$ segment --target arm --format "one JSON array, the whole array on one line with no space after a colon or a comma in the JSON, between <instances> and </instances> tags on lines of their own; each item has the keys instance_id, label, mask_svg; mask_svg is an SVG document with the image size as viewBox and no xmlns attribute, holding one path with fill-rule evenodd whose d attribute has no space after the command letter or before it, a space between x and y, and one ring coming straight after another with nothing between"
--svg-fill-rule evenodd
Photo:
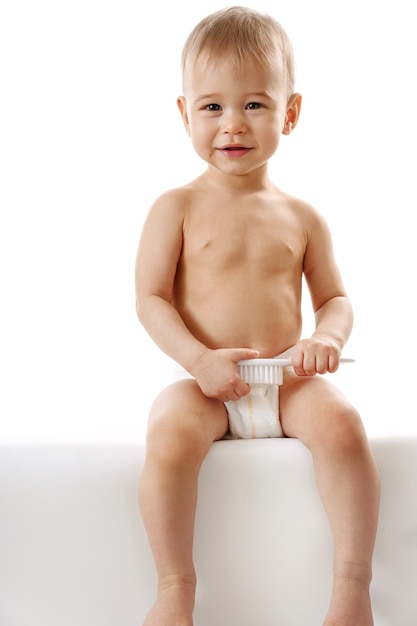
<instances>
[{"instance_id":1,"label":"arm","mask_svg":"<svg viewBox=\"0 0 417 626\"><path fill-rule=\"evenodd\" d=\"M310 293L313 308L315 315L315 331L311 337L298 342L294 350L292 359L295 371L299 375L313 375L317 373L334 372L338 369L341 352L349 337L353 326L353 313L351 305L344 288L342 279L334 257L330 232L325 222L319 215L312 213L312 218L304 260L304 272Z\"/></svg>"},{"instance_id":2,"label":"arm","mask_svg":"<svg viewBox=\"0 0 417 626\"><path fill-rule=\"evenodd\" d=\"M160 348L190 372L195 361L199 360L207 348L193 337L172 304L173 290L177 264L181 254L183 231L183 212L180 207L180 199L175 196L175 192L169 192L160 197L150 210L143 228L137 254L135 270L136 305L138 318L151 337Z\"/></svg>"},{"instance_id":3,"label":"arm","mask_svg":"<svg viewBox=\"0 0 417 626\"><path fill-rule=\"evenodd\" d=\"M181 190L174 190L160 197L151 209L144 225L138 249L135 271L136 307L139 319L151 337L161 349L194 376L205 394L223 400L235 400L249 392L249 386L241 380L237 373L237 361L256 357L258 353L244 348L217 350L211 350L192 335L172 303L177 264L180 258L183 244L184 198Z\"/></svg>"}]
</instances>

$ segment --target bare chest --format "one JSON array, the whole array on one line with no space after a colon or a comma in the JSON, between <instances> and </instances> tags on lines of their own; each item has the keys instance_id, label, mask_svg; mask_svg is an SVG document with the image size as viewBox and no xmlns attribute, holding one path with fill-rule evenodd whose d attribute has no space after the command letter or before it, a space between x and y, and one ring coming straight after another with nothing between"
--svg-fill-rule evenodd
<instances>
[{"instance_id":1,"label":"bare chest","mask_svg":"<svg viewBox=\"0 0 417 626\"><path fill-rule=\"evenodd\" d=\"M189 220L184 233L184 242L182 254L182 261L191 268L210 268L214 271L221 272L235 271L239 268L258 273L276 272L290 270L302 263L305 249L305 236L302 226L296 216L287 210L258 209L253 210L221 212L215 210L203 212Z\"/></svg>"}]
</instances>

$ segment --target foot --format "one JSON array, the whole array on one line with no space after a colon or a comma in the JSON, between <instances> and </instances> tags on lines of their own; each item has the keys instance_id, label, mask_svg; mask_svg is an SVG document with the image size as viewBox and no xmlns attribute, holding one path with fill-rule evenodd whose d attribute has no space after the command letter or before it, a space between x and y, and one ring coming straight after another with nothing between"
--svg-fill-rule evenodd
<instances>
[{"instance_id":1,"label":"foot","mask_svg":"<svg viewBox=\"0 0 417 626\"><path fill-rule=\"evenodd\" d=\"M372 613L370 596L369 591L369 585L358 579L346 577L340 577L335 581L329 610L323 626L373 626L374 624Z\"/></svg>"},{"instance_id":2,"label":"foot","mask_svg":"<svg viewBox=\"0 0 417 626\"><path fill-rule=\"evenodd\" d=\"M191 584L166 581L160 584L157 599L146 618L143 626L193 626L193 621L192 616L194 605L195 585Z\"/></svg>"}]
</instances>

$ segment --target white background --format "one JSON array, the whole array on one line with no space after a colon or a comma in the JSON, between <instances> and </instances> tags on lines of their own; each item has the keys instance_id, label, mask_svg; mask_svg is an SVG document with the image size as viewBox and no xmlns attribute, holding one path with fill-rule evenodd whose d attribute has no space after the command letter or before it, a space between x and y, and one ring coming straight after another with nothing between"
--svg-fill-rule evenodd
<instances>
[{"instance_id":1,"label":"white background","mask_svg":"<svg viewBox=\"0 0 417 626\"><path fill-rule=\"evenodd\" d=\"M142 441L148 409L156 392L170 380L171 364L149 340L135 317L133 270L141 226L152 201L166 189L186 182L201 172L204 165L193 152L174 103L181 90L179 64L182 43L195 23L208 13L228 5L217 0L190 3L185 0L143 3L123 0L5 0L0 8L0 149L1 153L0 294L0 441ZM344 365L333 378L360 410L370 436L416 435L415 370L416 341L415 248L417 105L415 71L417 50L411 1L353 0L344 3L331 0L254 1L251 6L273 14L284 25L294 43L297 65L297 88L304 96L302 115L296 131L284 140L269 169L276 185L313 203L326 217L333 233L336 253L356 314L355 330L344 354L358 359L354 365ZM311 318L306 317L306 333L311 329Z\"/></svg>"}]
</instances>

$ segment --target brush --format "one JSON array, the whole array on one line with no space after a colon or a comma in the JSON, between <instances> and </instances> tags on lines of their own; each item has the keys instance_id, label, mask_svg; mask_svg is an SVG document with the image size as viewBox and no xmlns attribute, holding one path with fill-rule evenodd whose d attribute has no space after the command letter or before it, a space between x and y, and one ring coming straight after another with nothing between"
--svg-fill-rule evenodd
<instances>
[{"instance_id":1,"label":"brush","mask_svg":"<svg viewBox=\"0 0 417 626\"><path fill-rule=\"evenodd\" d=\"M280 385L283 381L283 368L291 365L291 359L287 358L281 358L259 359L254 359L242 360L238 362L238 372L241 378L246 382L250 384L269 384ZM341 357L340 363L354 363L354 359Z\"/></svg>"}]
</instances>

